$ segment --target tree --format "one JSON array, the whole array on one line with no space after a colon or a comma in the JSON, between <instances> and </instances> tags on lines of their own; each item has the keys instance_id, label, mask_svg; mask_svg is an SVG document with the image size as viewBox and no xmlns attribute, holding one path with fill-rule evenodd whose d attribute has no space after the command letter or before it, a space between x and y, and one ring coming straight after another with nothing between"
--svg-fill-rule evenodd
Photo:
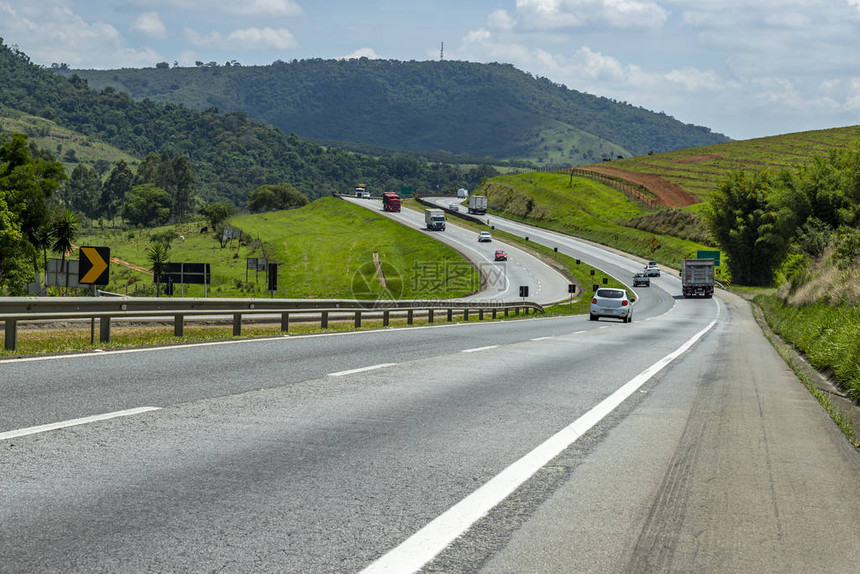
<instances>
[{"instance_id":1,"label":"tree","mask_svg":"<svg viewBox=\"0 0 860 574\"><path fill-rule=\"evenodd\" d=\"M794 232L793 215L780 210L773 200L775 178L767 172L749 173L741 170L730 175L713 195L706 217L712 234L728 257L728 264L733 280L742 285L766 286L771 284L775 271L782 262L789 248L789 242Z\"/></svg>"},{"instance_id":2,"label":"tree","mask_svg":"<svg viewBox=\"0 0 860 574\"><path fill-rule=\"evenodd\" d=\"M133 184L138 185L147 183L158 184L158 173L161 162L159 155L153 152L149 152L144 158L138 166L137 170L134 176Z\"/></svg>"},{"instance_id":3,"label":"tree","mask_svg":"<svg viewBox=\"0 0 860 574\"><path fill-rule=\"evenodd\" d=\"M101 198L102 188L101 178L96 170L83 164L77 164L66 186L67 190L68 203L71 208L90 218L95 218L98 214L98 204Z\"/></svg>"},{"instance_id":4,"label":"tree","mask_svg":"<svg viewBox=\"0 0 860 574\"><path fill-rule=\"evenodd\" d=\"M193 168L189 160L183 156L178 156L171 161L172 181L173 185L172 189L167 188L171 193L173 199L172 214L177 221L184 221L187 215L194 197L196 182L196 176Z\"/></svg>"},{"instance_id":5,"label":"tree","mask_svg":"<svg viewBox=\"0 0 860 574\"><path fill-rule=\"evenodd\" d=\"M70 252L74 247L73 243L79 232L79 223L77 218L74 213L69 210L62 210L54 214L49 227L49 234L51 241L51 250L56 253L60 253L62 261L61 268L66 277L66 288L68 288L68 275L66 267L66 254Z\"/></svg>"},{"instance_id":6,"label":"tree","mask_svg":"<svg viewBox=\"0 0 860 574\"><path fill-rule=\"evenodd\" d=\"M253 212L258 212L270 210L280 210L298 207L308 204L308 198L288 183L276 185L264 185L257 188L249 195L248 209Z\"/></svg>"},{"instance_id":7,"label":"tree","mask_svg":"<svg viewBox=\"0 0 860 574\"><path fill-rule=\"evenodd\" d=\"M157 291L157 297L160 296L160 289L161 279L165 265L169 259L169 247L163 243L157 242L150 245L147 249L146 254L151 266L150 269L152 271Z\"/></svg>"},{"instance_id":8,"label":"tree","mask_svg":"<svg viewBox=\"0 0 860 574\"><path fill-rule=\"evenodd\" d=\"M93 166L96 172L101 176L108 172L111 168L110 162L102 158L100 158L95 161Z\"/></svg>"},{"instance_id":9,"label":"tree","mask_svg":"<svg viewBox=\"0 0 860 574\"><path fill-rule=\"evenodd\" d=\"M209 223L209 226L214 229L221 223L236 213L236 208L231 204L224 202L218 202L204 206L200 211L200 214L204 216Z\"/></svg>"},{"instance_id":10,"label":"tree","mask_svg":"<svg viewBox=\"0 0 860 574\"><path fill-rule=\"evenodd\" d=\"M131 190L134 179L134 175L127 163L123 160L119 160L115 165L104 184L102 190L99 206L108 219L113 220L117 214L127 195Z\"/></svg>"},{"instance_id":11,"label":"tree","mask_svg":"<svg viewBox=\"0 0 860 574\"><path fill-rule=\"evenodd\" d=\"M40 229L47 224L49 215L48 200L66 178L62 163L32 156L26 134L12 134L3 138L0 148L0 196L8 213L3 219L7 228L6 238L15 237L15 243L6 247L0 254L0 275L5 282L14 276L14 284L6 283L12 292L19 293L23 291L26 283L20 271L22 266L13 260L20 257L31 257L34 273L38 276L38 249L33 246L40 242Z\"/></svg>"},{"instance_id":12,"label":"tree","mask_svg":"<svg viewBox=\"0 0 860 574\"><path fill-rule=\"evenodd\" d=\"M134 185L127 199L123 212L123 216L131 225L154 226L163 224L169 221L171 201L169 194L164 190L152 184Z\"/></svg>"}]
</instances>

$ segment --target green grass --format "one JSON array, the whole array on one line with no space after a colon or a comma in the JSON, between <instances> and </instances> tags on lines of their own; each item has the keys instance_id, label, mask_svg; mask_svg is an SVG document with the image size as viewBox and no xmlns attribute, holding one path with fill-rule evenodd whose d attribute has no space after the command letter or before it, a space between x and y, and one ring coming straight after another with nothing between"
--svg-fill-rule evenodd
<instances>
[{"instance_id":1,"label":"green grass","mask_svg":"<svg viewBox=\"0 0 860 574\"><path fill-rule=\"evenodd\" d=\"M200 222L147 230L108 230L78 238L78 245L110 246L112 256L142 267L149 267L146 251L154 234L168 232L173 234L169 260L173 262L210 263L213 277L208 295L217 297L268 296L265 274L247 270L247 259L264 257L279 264L279 282L275 297L288 298L392 298L460 297L475 291L480 284L477 270L452 249L367 209L331 197L319 199L300 209L234 217L229 223L243 231L244 237L222 248L210 233L199 234ZM147 295L153 295L152 275L112 262L109 291L142 295L141 285L149 285ZM203 297L202 285L185 285L185 297ZM382 289L374 262L374 251L378 256L388 288ZM182 294L177 286L174 296Z\"/></svg>"},{"instance_id":2,"label":"green grass","mask_svg":"<svg viewBox=\"0 0 860 574\"><path fill-rule=\"evenodd\" d=\"M805 354L810 364L817 369L826 373L832 373L837 382L845 391L848 397L855 402L860 403L860 307L835 307L823 302L797 307L787 305L774 295L758 295L754 300L761 308L770 327L783 339Z\"/></svg>"},{"instance_id":3,"label":"green grass","mask_svg":"<svg viewBox=\"0 0 860 574\"><path fill-rule=\"evenodd\" d=\"M109 162L112 167L118 160L123 160L131 166L135 166L139 163L138 159L98 139L94 139L79 133L60 126L49 120L39 117L28 115L16 110L0 107L0 131L27 134L30 142L35 143L38 147L55 153L70 175L78 163L65 161L65 156L69 151L73 151L78 162L92 166L96 160L103 159Z\"/></svg>"},{"instance_id":4,"label":"green grass","mask_svg":"<svg viewBox=\"0 0 860 574\"><path fill-rule=\"evenodd\" d=\"M694 257L697 250L715 248L706 245L664 234L654 234L624 226L620 222L649 211L613 189L589 179L576 177L571 178L565 173L531 173L496 177L483 183L474 193L488 195L491 212L537 226L586 239L622 250L646 259L654 259L664 265L679 269L683 258Z\"/></svg>"},{"instance_id":5,"label":"green grass","mask_svg":"<svg viewBox=\"0 0 860 574\"><path fill-rule=\"evenodd\" d=\"M845 127L794 133L686 149L670 152L634 157L610 162L612 167L636 172L656 174L703 200L707 200L729 173L734 170L793 169L810 162L815 155L825 155L831 150L845 147L860 139L860 126Z\"/></svg>"}]
</instances>

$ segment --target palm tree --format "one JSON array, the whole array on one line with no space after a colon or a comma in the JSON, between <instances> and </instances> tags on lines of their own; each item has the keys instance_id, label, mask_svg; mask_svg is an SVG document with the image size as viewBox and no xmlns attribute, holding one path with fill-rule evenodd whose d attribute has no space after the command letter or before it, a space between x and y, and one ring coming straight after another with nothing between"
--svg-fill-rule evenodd
<instances>
[{"instance_id":1,"label":"palm tree","mask_svg":"<svg viewBox=\"0 0 860 574\"><path fill-rule=\"evenodd\" d=\"M168 261L169 247L162 242L157 242L150 245L147 249L146 254L150 263L156 285L157 297L160 296L160 282L164 267Z\"/></svg>"},{"instance_id":2,"label":"palm tree","mask_svg":"<svg viewBox=\"0 0 860 574\"><path fill-rule=\"evenodd\" d=\"M62 260L61 268L64 272L66 280L65 288L68 289L68 273L66 269L66 254L70 252L74 246L73 244L79 232L80 227L77 217L72 211L67 209L57 212L50 222L49 234L52 241L51 250L61 254Z\"/></svg>"}]
</instances>

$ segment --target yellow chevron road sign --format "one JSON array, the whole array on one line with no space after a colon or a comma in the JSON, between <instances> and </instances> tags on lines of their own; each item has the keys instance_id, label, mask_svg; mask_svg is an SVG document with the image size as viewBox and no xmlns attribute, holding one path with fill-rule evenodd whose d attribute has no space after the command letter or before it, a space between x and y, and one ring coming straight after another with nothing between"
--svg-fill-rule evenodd
<instances>
[{"instance_id":1,"label":"yellow chevron road sign","mask_svg":"<svg viewBox=\"0 0 860 574\"><path fill-rule=\"evenodd\" d=\"M78 282L82 284L107 285L109 280L109 271L110 251L110 247L98 247L84 246L80 248L79 269L79 277Z\"/></svg>"}]
</instances>

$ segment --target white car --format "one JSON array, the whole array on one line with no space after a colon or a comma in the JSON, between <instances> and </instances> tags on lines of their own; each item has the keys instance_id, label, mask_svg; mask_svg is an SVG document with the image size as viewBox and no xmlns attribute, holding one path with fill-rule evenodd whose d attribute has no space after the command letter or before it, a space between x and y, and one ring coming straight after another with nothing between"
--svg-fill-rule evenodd
<instances>
[{"instance_id":1,"label":"white car","mask_svg":"<svg viewBox=\"0 0 860 574\"><path fill-rule=\"evenodd\" d=\"M626 291L627 290L615 288L598 288L592 299L590 309L590 320L595 321L602 317L612 317L622 319L623 322L628 323L632 321L632 307Z\"/></svg>"},{"instance_id":2,"label":"white car","mask_svg":"<svg viewBox=\"0 0 860 574\"><path fill-rule=\"evenodd\" d=\"M459 204L455 203L451 203L449 206L449 210L457 212L459 211Z\"/></svg>"},{"instance_id":3,"label":"white car","mask_svg":"<svg viewBox=\"0 0 860 574\"><path fill-rule=\"evenodd\" d=\"M478 236L478 241L481 242L491 242L492 238L490 232L486 231L481 231Z\"/></svg>"}]
</instances>

